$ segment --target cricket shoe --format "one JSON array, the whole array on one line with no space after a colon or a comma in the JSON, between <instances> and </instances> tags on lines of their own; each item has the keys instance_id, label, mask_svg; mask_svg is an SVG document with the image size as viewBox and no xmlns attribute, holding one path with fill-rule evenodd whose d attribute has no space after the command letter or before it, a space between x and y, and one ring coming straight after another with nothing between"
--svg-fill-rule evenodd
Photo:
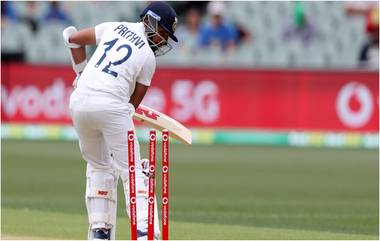
<instances>
[{"instance_id":1,"label":"cricket shoe","mask_svg":"<svg viewBox=\"0 0 380 241\"><path fill-rule=\"evenodd\" d=\"M147 240L147 232L143 232L139 230L137 230L137 240Z\"/></svg>"},{"instance_id":2,"label":"cricket shoe","mask_svg":"<svg viewBox=\"0 0 380 241\"><path fill-rule=\"evenodd\" d=\"M101 228L97 229L94 229L93 232L93 240L110 240L111 238L111 234L110 230Z\"/></svg>"}]
</instances>

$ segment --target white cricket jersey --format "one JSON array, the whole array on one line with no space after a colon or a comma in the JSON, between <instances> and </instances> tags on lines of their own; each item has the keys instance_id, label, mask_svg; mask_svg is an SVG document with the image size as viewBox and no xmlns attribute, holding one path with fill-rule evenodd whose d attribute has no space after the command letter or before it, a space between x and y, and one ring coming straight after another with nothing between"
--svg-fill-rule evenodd
<instances>
[{"instance_id":1,"label":"white cricket jersey","mask_svg":"<svg viewBox=\"0 0 380 241\"><path fill-rule=\"evenodd\" d=\"M78 81L77 87L73 94L70 108L80 108L81 103L78 99L89 98L85 101L91 102L90 108L87 104L88 111L95 110L104 110L125 108L134 90L136 82L149 86L156 67L156 62L154 54L149 45L144 32L144 27L143 23L116 22L107 22L97 25L95 28L97 48L85 68Z\"/></svg>"}]
</instances>

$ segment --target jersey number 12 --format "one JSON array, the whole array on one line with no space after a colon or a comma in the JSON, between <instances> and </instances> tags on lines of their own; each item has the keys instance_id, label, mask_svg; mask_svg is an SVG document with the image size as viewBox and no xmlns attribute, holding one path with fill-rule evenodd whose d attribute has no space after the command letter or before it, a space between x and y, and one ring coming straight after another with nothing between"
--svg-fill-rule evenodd
<instances>
[{"instance_id":1,"label":"jersey number 12","mask_svg":"<svg viewBox=\"0 0 380 241\"><path fill-rule=\"evenodd\" d=\"M109 61L109 62L102 70L102 71L115 77L119 76L118 75L118 73L110 69L111 65L114 66L120 65L121 64L129 59L132 53L132 48L127 44L126 44L119 46L116 50L117 52L125 48L127 49L127 52L125 56L119 60L113 62ZM102 56L96 64L95 67L98 68L101 63L102 63L106 56L106 53L111 50L119 39L117 38L114 39L108 42L105 42L104 45L107 46L104 50L104 54Z\"/></svg>"}]
</instances>

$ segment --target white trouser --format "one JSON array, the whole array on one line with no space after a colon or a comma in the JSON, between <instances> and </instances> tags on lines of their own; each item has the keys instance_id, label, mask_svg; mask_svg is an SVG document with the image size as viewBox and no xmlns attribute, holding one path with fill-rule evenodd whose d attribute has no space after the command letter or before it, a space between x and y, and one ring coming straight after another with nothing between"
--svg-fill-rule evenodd
<instances>
[{"instance_id":1,"label":"white trouser","mask_svg":"<svg viewBox=\"0 0 380 241\"><path fill-rule=\"evenodd\" d=\"M134 129L132 118L127 111L121 110L112 110L88 112L78 111L72 110L72 120L78 136L80 148L83 158L93 167L102 169L115 168L122 172L128 170L128 142L127 133L129 129ZM140 154L138 141L135 138L135 159L137 163L140 159Z\"/></svg>"},{"instance_id":2,"label":"white trouser","mask_svg":"<svg viewBox=\"0 0 380 241\"><path fill-rule=\"evenodd\" d=\"M92 225L98 227L102 217L116 217L116 203L115 196L104 197L94 196L89 197L89 193L94 193L94 191L88 189L92 174L99 180L99 172L103 173L102 180L112 179L109 173L116 173L116 185L108 185L111 193L116 193L117 177L121 174L124 188L128 217L129 215L129 199L128 160L128 144L127 131L134 128L133 122L128 110L110 110L86 112L81 108L80 112L72 108L71 112L74 126L78 135L80 149L83 157L87 162L92 171L87 170L87 181L86 202L90 225L90 230ZM136 180L137 202L137 207L138 233L145 233L147 229L147 183L142 172L142 167L139 148L139 144L136 137L135 140ZM100 201L91 201L91 205L104 205L104 199L108 200L110 206L113 201L115 206L111 206L103 212L109 211L113 213L104 213L104 215L99 215L99 208L89 206L88 198L91 198ZM115 227L116 223L116 218L108 219L104 218L104 227ZM158 237L159 233L157 209L155 212L155 236ZM96 216L92 214L93 210L97 210ZM93 220L94 216L99 218ZM114 229L112 233L114 239Z\"/></svg>"}]
</instances>

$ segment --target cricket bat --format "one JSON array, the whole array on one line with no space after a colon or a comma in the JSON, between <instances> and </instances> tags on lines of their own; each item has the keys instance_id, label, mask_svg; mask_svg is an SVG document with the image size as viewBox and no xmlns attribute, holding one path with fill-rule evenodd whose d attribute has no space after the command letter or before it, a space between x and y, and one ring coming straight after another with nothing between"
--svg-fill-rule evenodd
<instances>
[{"instance_id":1,"label":"cricket bat","mask_svg":"<svg viewBox=\"0 0 380 241\"><path fill-rule=\"evenodd\" d=\"M172 118L149 107L140 104L136 110L133 117L134 120L138 121L147 126L158 130L162 132L165 128L169 131L169 135L178 141L184 144L191 145L192 143L192 134L190 130Z\"/></svg>"}]
</instances>

